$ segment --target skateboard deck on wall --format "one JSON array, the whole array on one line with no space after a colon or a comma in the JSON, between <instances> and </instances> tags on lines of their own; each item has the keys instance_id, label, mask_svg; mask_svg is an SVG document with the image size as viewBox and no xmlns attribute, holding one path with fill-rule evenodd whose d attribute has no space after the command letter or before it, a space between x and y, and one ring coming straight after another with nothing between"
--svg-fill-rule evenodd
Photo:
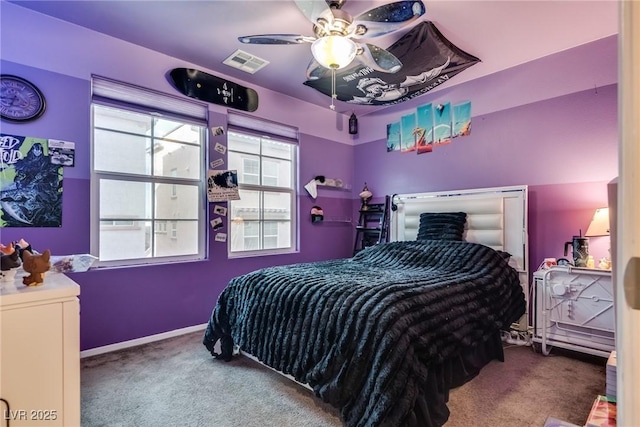
<instances>
[{"instance_id":1,"label":"skateboard deck on wall","mask_svg":"<svg viewBox=\"0 0 640 427\"><path fill-rule=\"evenodd\" d=\"M170 80L178 91L187 96L193 98L215 104L226 106L245 111L252 112L258 108L258 93L254 90L225 79L195 69L185 68L175 68L169 74Z\"/></svg>"}]
</instances>

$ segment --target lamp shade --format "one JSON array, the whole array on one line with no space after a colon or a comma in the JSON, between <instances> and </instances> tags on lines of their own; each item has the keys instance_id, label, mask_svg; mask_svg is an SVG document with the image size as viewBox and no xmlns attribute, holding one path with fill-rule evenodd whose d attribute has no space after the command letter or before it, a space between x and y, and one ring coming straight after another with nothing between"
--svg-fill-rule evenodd
<instances>
[{"instance_id":1,"label":"lamp shade","mask_svg":"<svg viewBox=\"0 0 640 427\"><path fill-rule=\"evenodd\" d=\"M318 39L314 41L311 47L312 53L314 57L321 66L330 69L340 69L345 67L351 63L355 57L357 50L356 44L350 39L344 36L330 35Z\"/></svg>"},{"instance_id":2,"label":"lamp shade","mask_svg":"<svg viewBox=\"0 0 640 427\"><path fill-rule=\"evenodd\" d=\"M596 210L596 211L585 234L586 237L606 236L610 234L609 217L609 208L600 208Z\"/></svg>"}]
</instances>

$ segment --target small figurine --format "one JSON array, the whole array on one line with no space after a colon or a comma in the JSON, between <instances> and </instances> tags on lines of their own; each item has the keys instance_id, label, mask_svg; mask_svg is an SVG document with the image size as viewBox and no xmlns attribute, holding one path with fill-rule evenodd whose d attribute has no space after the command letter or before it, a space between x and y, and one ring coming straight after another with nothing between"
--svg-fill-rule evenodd
<instances>
[{"instance_id":1,"label":"small figurine","mask_svg":"<svg viewBox=\"0 0 640 427\"><path fill-rule=\"evenodd\" d=\"M14 246L12 242L7 246L0 243L0 281L4 282L8 282L13 281L18 267L21 265L21 260L19 256L19 252Z\"/></svg>"},{"instance_id":2,"label":"small figurine","mask_svg":"<svg viewBox=\"0 0 640 427\"><path fill-rule=\"evenodd\" d=\"M19 254L20 259L22 260L24 251L28 251L32 253L33 254L34 252L30 244L27 242L22 238L20 241L14 241L13 244L14 246L17 250Z\"/></svg>"},{"instance_id":3,"label":"small figurine","mask_svg":"<svg viewBox=\"0 0 640 427\"><path fill-rule=\"evenodd\" d=\"M368 189L367 184L365 181L363 190L359 193L359 196L362 202L361 208L360 209L361 211L368 210L368 202L371 200L372 196L372 192Z\"/></svg>"},{"instance_id":4,"label":"small figurine","mask_svg":"<svg viewBox=\"0 0 640 427\"><path fill-rule=\"evenodd\" d=\"M43 284L44 280L44 273L49 270L51 266L50 261L50 251L48 249L41 254L33 254L27 250L24 250L22 254L23 258L23 269L30 274L30 275L23 278L23 284L27 286L38 286Z\"/></svg>"},{"instance_id":5,"label":"small figurine","mask_svg":"<svg viewBox=\"0 0 640 427\"><path fill-rule=\"evenodd\" d=\"M607 259L609 258L604 257L599 260L599 263L598 268L608 270L612 269L611 268L611 260Z\"/></svg>"}]
</instances>

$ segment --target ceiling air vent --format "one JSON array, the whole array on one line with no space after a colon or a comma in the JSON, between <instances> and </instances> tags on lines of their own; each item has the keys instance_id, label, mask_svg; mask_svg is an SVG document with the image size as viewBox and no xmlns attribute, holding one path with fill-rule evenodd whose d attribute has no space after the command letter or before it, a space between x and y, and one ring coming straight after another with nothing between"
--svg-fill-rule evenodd
<instances>
[{"instance_id":1,"label":"ceiling air vent","mask_svg":"<svg viewBox=\"0 0 640 427\"><path fill-rule=\"evenodd\" d=\"M254 56L248 53L241 50L236 50L233 54L223 61L223 63L230 66L252 74L269 64L269 62L263 59Z\"/></svg>"}]
</instances>

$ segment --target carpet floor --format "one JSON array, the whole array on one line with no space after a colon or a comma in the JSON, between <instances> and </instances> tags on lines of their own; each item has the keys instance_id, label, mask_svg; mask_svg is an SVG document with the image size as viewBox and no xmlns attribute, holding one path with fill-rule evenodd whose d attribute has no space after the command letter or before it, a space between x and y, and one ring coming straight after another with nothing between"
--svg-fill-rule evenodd
<instances>
[{"instance_id":1,"label":"carpet floor","mask_svg":"<svg viewBox=\"0 0 640 427\"><path fill-rule=\"evenodd\" d=\"M338 411L319 400L310 391L246 357L236 357L231 363L214 360L201 343L202 333L196 332L173 338L123 350L81 359L81 414L83 427L174 427L342 427ZM536 353L532 347L506 346L504 362L491 362L471 382L451 391L449 403L451 414L445 427L500 427L543 426L548 416L583 426L595 397L605 391L606 359L555 350L549 357Z\"/></svg>"}]
</instances>

